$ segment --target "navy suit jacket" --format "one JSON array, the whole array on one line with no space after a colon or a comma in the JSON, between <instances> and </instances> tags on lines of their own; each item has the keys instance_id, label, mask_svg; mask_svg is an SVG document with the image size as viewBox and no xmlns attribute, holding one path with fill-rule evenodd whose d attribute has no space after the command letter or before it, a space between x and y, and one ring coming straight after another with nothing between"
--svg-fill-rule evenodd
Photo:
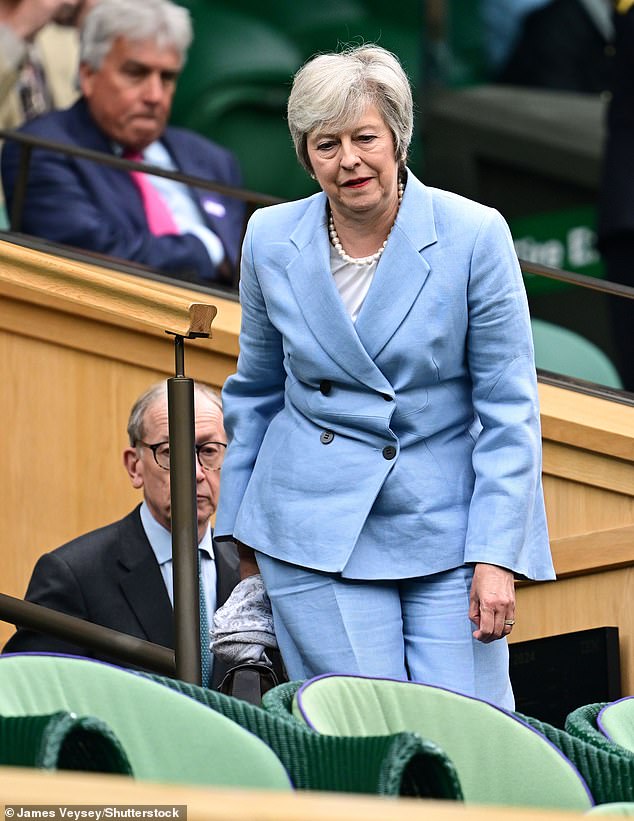
<instances>
[{"instance_id":1,"label":"navy suit jacket","mask_svg":"<svg viewBox=\"0 0 634 821\"><path fill-rule=\"evenodd\" d=\"M40 558L36 564L25 596L25 600L170 648L174 647L173 610L159 566L143 528L138 507L121 520L81 536ZM98 652L90 653L84 648L50 636L20 628L5 645L3 652L55 652L86 656L126 666L123 662ZM235 547L232 543L213 541L217 575L217 607L224 603L239 580L239 563ZM212 684L216 687L227 669L215 659Z\"/></svg>"},{"instance_id":2,"label":"navy suit jacket","mask_svg":"<svg viewBox=\"0 0 634 821\"><path fill-rule=\"evenodd\" d=\"M598 237L600 250L604 250L608 241L630 236L634 230L634 153L633 149L634 131L634 5L623 12L614 14L615 48L615 65L612 78L611 97L607 111L606 134L603 155L603 164L598 201ZM619 277L619 281L627 281Z\"/></svg>"},{"instance_id":3,"label":"navy suit jacket","mask_svg":"<svg viewBox=\"0 0 634 821\"><path fill-rule=\"evenodd\" d=\"M140 263L167 275L188 281L204 283L222 280L222 275L213 264L202 241L192 234L156 236L149 231L140 194L129 173L94 162L37 148L32 153L21 231L41 238ZM237 160L231 152L199 135L184 129L168 127L161 138L180 172L232 186L241 186L241 177ZM80 100L69 109L54 111L32 120L20 129L24 133L109 154L114 153L109 138L96 126L84 99ZM205 222L221 239L232 268L236 266L244 225L244 203L236 199L200 189L191 189ZM19 144L10 140L5 143L2 153L2 180L8 207L12 205L19 162Z\"/></svg>"}]
</instances>

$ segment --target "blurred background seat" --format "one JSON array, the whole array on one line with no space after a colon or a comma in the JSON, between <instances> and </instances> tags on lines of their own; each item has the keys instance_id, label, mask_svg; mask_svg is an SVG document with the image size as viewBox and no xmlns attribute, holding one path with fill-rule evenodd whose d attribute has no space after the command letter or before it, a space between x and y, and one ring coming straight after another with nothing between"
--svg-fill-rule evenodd
<instances>
[{"instance_id":1,"label":"blurred background seat","mask_svg":"<svg viewBox=\"0 0 634 821\"><path fill-rule=\"evenodd\" d=\"M531 322L535 351L536 368L559 374L573 377L615 389L622 389L622 383L616 368L610 359L597 345L574 331L537 318L532 318Z\"/></svg>"},{"instance_id":2,"label":"blurred background seat","mask_svg":"<svg viewBox=\"0 0 634 821\"><path fill-rule=\"evenodd\" d=\"M285 119L286 103L292 77L303 61L300 50L283 32L267 22L241 11L210 0L191 0L183 3L191 12L195 35L173 104L171 123L192 129L234 151L243 167L244 188L289 199L313 192L312 180L297 166Z\"/></svg>"},{"instance_id":3,"label":"blurred background seat","mask_svg":"<svg viewBox=\"0 0 634 821\"><path fill-rule=\"evenodd\" d=\"M345 44L375 42L396 53L412 81L415 97L422 78L422 15L420 5L414 0L405 0L389 10L373 0L328 0L315 6L306 6L290 0L267 4L246 0L229 3L222 0L179 0L191 11L195 35L173 104L171 123L190 128L233 150L241 163L245 188L286 199L295 199L315 193L317 186L298 164L286 122L286 105L294 73L307 59L317 52L333 51ZM410 164L416 170L422 165L422 142L417 132L412 142Z\"/></svg>"},{"instance_id":4,"label":"blurred background seat","mask_svg":"<svg viewBox=\"0 0 634 821\"><path fill-rule=\"evenodd\" d=\"M286 121L285 113L288 91L284 86L260 86L253 83L236 83L221 89L204 91L181 124L209 137L222 145L229 147L238 156L246 189L287 199L295 199L310 195L318 190L317 185L298 163Z\"/></svg>"},{"instance_id":5,"label":"blurred background seat","mask_svg":"<svg viewBox=\"0 0 634 821\"><path fill-rule=\"evenodd\" d=\"M187 62L180 79L172 110L178 118L188 113L188 106L206 90L220 89L235 82L252 82L261 86L279 83L289 88L290 79L301 63L301 53L287 36L267 23L211 0L191 0L187 4L191 13L194 30L194 40L188 54Z\"/></svg>"}]
</instances>

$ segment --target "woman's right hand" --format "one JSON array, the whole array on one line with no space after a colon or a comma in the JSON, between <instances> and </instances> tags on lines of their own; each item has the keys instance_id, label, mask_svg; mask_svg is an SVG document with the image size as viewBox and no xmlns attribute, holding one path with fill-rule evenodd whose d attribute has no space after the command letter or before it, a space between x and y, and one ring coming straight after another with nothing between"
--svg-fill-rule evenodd
<instances>
[{"instance_id":1,"label":"woman's right hand","mask_svg":"<svg viewBox=\"0 0 634 821\"><path fill-rule=\"evenodd\" d=\"M260 572L257 564L254 549L240 542L236 542L240 564L240 579L242 580L250 576L256 575Z\"/></svg>"}]
</instances>

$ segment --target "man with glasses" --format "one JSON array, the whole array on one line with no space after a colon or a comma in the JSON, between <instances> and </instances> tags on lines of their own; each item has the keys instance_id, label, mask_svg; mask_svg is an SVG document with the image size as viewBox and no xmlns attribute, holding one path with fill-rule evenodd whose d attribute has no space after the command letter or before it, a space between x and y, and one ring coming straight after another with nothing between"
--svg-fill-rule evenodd
<instances>
[{"instance_id":1,"label":"man with glasses","mask_svg":"<svg viewBox=\"0 0 634 821\"><path fill-rule=\"evenodd\" d=\"M166 381L152 386L136 400L128 420L128 446L124 449L123 460L133 486L143 492L143 502L122 520L84 535L41 557L36 564L25 596L27 600L170 648L174 647L171 533L170 468ZM217 506L221 466L226 445L221 401L217 393L207 386L197 383L194 390L196 461L196 497L200 564L208 624L212 623L214 610L225 602L238 580L238 560L233 543L213 541L210 520ZM114 661L109 657L27 629L18 629L5 646L2 652L61 652ZM213 665L211 684L216 687L225 671L217 660Z\"/></svg>"}]
</instances>

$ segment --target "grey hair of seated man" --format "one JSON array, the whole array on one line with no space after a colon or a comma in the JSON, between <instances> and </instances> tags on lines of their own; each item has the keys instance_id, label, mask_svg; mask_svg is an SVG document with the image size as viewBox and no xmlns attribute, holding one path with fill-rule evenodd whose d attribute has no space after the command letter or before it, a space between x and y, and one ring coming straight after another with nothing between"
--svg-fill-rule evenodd
<instances>
[{"instance_id":1,"label":"grey hair of seated man","mask_svg":"<svg viewBox=\"0 0 634 821\"><path fill-rule=\"evenodd\" d=\"M99 69L116 39L122 37L137 42L148 40L155 42L159 47L175 49L181 56L183 64L193 36L191 19L188 9L166 0L101 0L87 15L82 26L80 45L80 62L85 63L95 70Z\"/></svg>"},{"instance_id":2,"label":"grey hair of seated man","mask_svg":"<svg viewBox=\"0 0 634 821\"><path fill-rule=\"evenodd\" d=\"M355 125L369 105L375 105L393 135L396 156L400 164L405 163L413 129L413 103L411 85L397 57L386 49L372 44L350 47L338 53L318 54L303 65L295 75L287 109L289 127L299 162L308 172L312 172L307 150L307 136L315 130L324 128L333 133L339 133Z\"/></svg>"},{"instance_id":3,"label":"grey hair of seated man","mask_svg":"<svg viewBox=\"0 0 634 821\"><path fill-rule=\"evenodd\" d=\"M128 420L127 431L131 448L135 446L138 441L145 439L145 417L148 410L159 400L167 401L167 381L161 381L152 385L138 397L131 409ZM222 412L222 401L219 393L204 383L194 382L194 398L198 395L205 397Z\"/></svg>"}]
</instances>

